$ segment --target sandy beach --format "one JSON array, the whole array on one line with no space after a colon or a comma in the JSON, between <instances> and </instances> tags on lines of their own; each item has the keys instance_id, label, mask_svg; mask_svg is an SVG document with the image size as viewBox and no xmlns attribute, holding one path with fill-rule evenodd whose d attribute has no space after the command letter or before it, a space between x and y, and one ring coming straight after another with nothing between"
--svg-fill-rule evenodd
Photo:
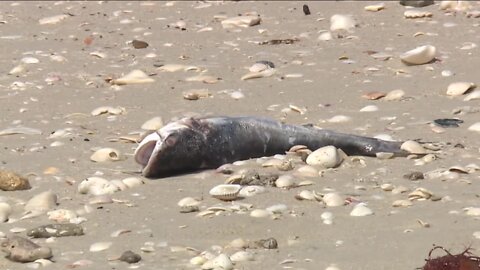
<instances>
[{"instance_id":1,"label":"sandy beach","mask_svg":"<svg viewBox=\"0 0 480 270\"><path fill-rule=\"evenodd\" d=\"M0 237L15 235L27 238L28 231L41 225L72 222L83 228L84 235L30 239L39 245L49 247L53 255L50 260L23 263L1 258L0 269L213 269L212 261L226 258L231 264L218 269L366 269L402 270L421 268L434 245L439 245L456 254L471 246L473 254L480 255L480 96L474 86L479 83L480 3L475 1L455 5L438 2L418 9L400 5L398 1L384 1L383 5L367 8L381 2L361 1L265 1L81 2L7 2L0 9L0 147L0 171L11 171L28 179L31 189L1 192L0 201L6 207L5 222L0 223ZM424 142L427 154L400 158L348 157L336 168L307 167L297 156L281 155L235 163L230 174L209 170L158 179L144 178L133 154L140 138L150 131L142 127L147 120L155 127L189 116L261 116L296 125L308 124L345 133L403 141L416 140ZM209 190L230 178L254 171L262 177L289 175L297 187L283 188L266 185L259 194L224 202L209 195ZM97 197L89 189L82 194L80 186L93 176L114 183L133 177L132 184ZM424 64L408 64L401 59L406 52L425 45L432 45L436 50ZM31 198L46 191L55 202L36 212L26 206ZM94 162L90 155L102 148L116 149L115 161ZM328 193L338 194L346 203L335 207L326 206L321 197ZM276 159L292 160L293 168L283 170L264 164ZM128 249L139 255L142 260L131 264L118 259ZM249 68L260 61L269 61L273 66L264 65L268 73L250 74ZM177 204L185 197L192 197L197 205L187 212ZM352 216L352 210L360 204L371 210L370 215ZM303 190L318 195L320 199L297 199ZM457 119L457 126L437 124L435 119ZM275 238L277 247L262 245L258 241ZM262 217L251 216L257 208L268 214ZM341 20L339 29L334 28L333 15ZM121 80L134 70L138 78ZM413 10L416 18L405 18L405 12ZM305 15L303 5L308 5L311 15ZM432 255L441 257L445 252L438 250Z\"/></svg>"}]
</instances>

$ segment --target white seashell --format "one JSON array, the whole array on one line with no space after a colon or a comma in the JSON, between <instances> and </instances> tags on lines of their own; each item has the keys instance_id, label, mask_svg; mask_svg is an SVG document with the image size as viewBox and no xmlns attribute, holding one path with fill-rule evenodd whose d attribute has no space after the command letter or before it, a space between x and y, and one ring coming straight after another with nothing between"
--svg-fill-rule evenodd
<instances>
[{"instance_id":1,"label":"white seashell","mask_svg":"<svg viewBox=\"0 0 480 270\"><path fill-rule=\"evenodd\" d=\"M0 202L0 223L6 222L9 218L12 212L12 208L8 203L4 202Z\"/></svg>"},{"instance_id":2,"label":"white seashell","mask_svg":"<svg viewBox=\"0 0 480 270\"><path fill-rule=\"evenodd\" d=\"M351 117L342 115L337 115L327 120L327 122L334 123L343 123L351 121Z\"/></svg>"},{"instance_id":3,"label":"white seashell","mask_svg":"<svg viewBox=\"0 0 480 270\"><path fill-rule=\"evenodd\" d=\"M92 52L90 52L89 55L94 56L98 58L102 59L107 57L107 54L102 52L96 51Z\"/></svg>"},{"instance_id":4,"label":"white seashell","mask_svg":"<svg viewBox=\"0 0 480 270\"><path fill-rule=\"evenodd\" d=\"M198 206L201 202L198 200L194 198L190 197L186 197L182 199L176 204L181 207Z\"/></svg>"},{"instance_id":5,"label":"white seashell","mask_svg":"<svg viewBox=\"0 0 480 270\"><path fill-rule=\"evenodd\" d=\"M118 190L122 191L127 189L129 188L123 181L118 179L114 179L114 180L109 181L109 184L118 188ZM108 185L108 180L107 183Z\"/></svg>"},{"instance_id":6,"label":"white seashell","mask_svg":"<svg viewBox=\"0 0 480 270\"><path fill-rule=\"evenodd\" d=\"M237 100L240 99L244 98L245 96L242 92L238 91L233 91L235 92L230 93L230 97Z\"/></svg>"},{"instance_id":7,"label":"white seashell","mask_svg":"<svg viewBox=\"0 0 480 270\"><path fill-rule=\"evenodd\" d=\"M58 15L47 17L42 18L38 21L40 25L53 24L55 24L64 20L69 17L69 16L65 14L60 14L62 15Z\"/></svg>"},{"instance_id":8,"label":"white seashell","mask_svg":"<svg viewBox=\"0 0 480 270\"><path fill-rule=\"evenodd\" d=\"M269 77L275 74L276 73L276 69L274 68L267 68L267 69L260 71L250 72L246 74L241 77L241 80L246 80L258 78L262 78Z\"/></svg>"},{"instance_id":9,"label":"white seashell","mask_svg":"<svg viewBox=\"0 0 480 270\"><path fill-rule=\"evenodd\" d=\"M163 127L163 121L161 117L157 116L158 117L154 117L148 120L142 124L141 129L148 130L157 130Z\"/></svg>"},{"instance_id":10,"label":"white seashell","mask_svg":"<svg viewBox=\"0 0 480 270\"><path fill-rule=\"evenodd\" d=\"M131 230L127 229L119 229L115 231L110 234L111 237L114 238L118 237L123 234L131 232Z\"/></svg>"},{"instance_id":11,"label":"white seashell","mask_svg":"<svg viewBox=\"0 0 480 270\"><path fill-rule=\"evenodd\" d=\"M440 7L438 7L442 10L453 11L465 11L471 8L471 4L470 1L461 1L453 0L449 0L447 1L441 1L440 3Z\"/></svg>"},{"instance_id":12,"label":"white seashell","mask_svg":"<svg viewBox=\"0 0 480 270\"><path fill-rule=\"evenodd\" d=\"M306 160L306 164L314 166L319 165L325 168L333 168L338 166L343 160L343 159L336 147L332 146L326 146L316 150L309 155L308 156Z\"/></svg>"},{"instance_id":13,"label":"white seashell","mask_svg":"<svg viewBox=\"0 0 480 270\"><path fill-rule=\"evenodd\" d=\"M121 107L102 106L101 106L91 111L91 115L96 116L104 114L119 115L124 113L125 112L125 108Z\"/></svg>"},{"instance_id":14,"label":"white seashell","mask_svg":"<svg viewBox=\"0 0 480 270\"><path fill-rule=\"evenodd\" d=\"M394 155L394 153L382 152L378 152L377 154L376 152L376 157L379 159L389 159L393 157Z\"/></svg>"},{"instance_id":15,"label":"white seashell","mask_svg":"<svg viewBox=\"0 0 480 270\"><path fill-rule=\"evenodd\" d=\"M73 211L65 209L59 209L55 210L47 212L47 215L48 219L52 220L59 223L64 223L69 222L74 219L77 218L77 214Z\"/></svg>"},{"instance_id":16,"label":"white seashell","mask_svg":"<svg viewBox=\"0 0 480 270\"><path fill-rule=\"evenodd\" d=\"M278 178L275 182L275 186L279 188L285 188L287 189L295 186L295 182L292 176L290 175L285 174L278 177Z\"/></svg>"},{"instance_id":17,"label":"white seashell","mask_svg":"<svg viewBox=\"0 0 480 270\"><path fill-rule=\"evenodd\" d=\"M239 249L244 249L248 247L248 242L241 238L237 238L233 240L228 244L228 247Z\"/></svg>"},{"instance_id":18,"label":"white seashell","mask_svg":"<svg viewBox=\"0 0 480 270\"><path fill-rule=\"evenodd\" d=\"M412 201L408 200L395 200L392 204L393 207L408 207L413 205Z\"/></svg>"},{"instance_id":19,"label":"white seashell","mask_svg":"<svg viewBox=\"0 0 480 270\"><path fill-rule=\"evenodd\" d=\"M203 256L196 256L190 259L190 264L195 265L202 265L204 264L209 260Z\"/></svg>"},{"instance_id":20,"label":"white seashell","mask_svg":"<svg viewBox=\"0 0 480 270\"><path fill-rule=\"evenodd\" d=\"M345 204L345 199L337 193L327 193L323 196L322 200L326 205L327 206L332 207L341 206Z\"/></svg>"},{"instance_id":21,"label":"white seashell","mask_svg":"<svg viewBox=\"0 0 480 270\"><path fill-rule=\"evenodd\" d=\"M258 62L254 64L249 68L250 73L251 72L261 72L271 68L274 68L272 67L266 63L262 62Z\"/></svg>"},{"instance_id":22,"label":"white seashell","mask_svg":"<svg viewBox=\"0 0 480 270\"><path fill-rule=\"evenodd\" d=\"M230 256L230 260L233 262L237 262L252 261L254 260L254 257L252 253L248 251L244 251L242 250L235 253Z\"/></svg>"},{"instance_id":23,"label":"white seashell","mask_svg":"<svg viewBox=\"0 0 480 270\"><path fill-rule=\"evenodd\" d=\"M280 214L288 210L288 209L287 205L283 204L277 204L270 206L265 209L266 210L274 214Z\"/></svg>"},{"instance_id":24,"label":"white seashell","mask_svg":"<svg viewBox=\"0 0 480 270\"><path fill-rule=\"evenodd\" d=\"M424 45L411 50L406 52L401 55L400 54L400 58L404 63L412 65L419 65L428 63L432 61L435 57L436 53L436 49L434 46L430 45Z\"/></svg>"},{"instance_id":25,"label":"white seashell","mask_svg":"<svg viewBox=\"0 0 480 270\"><path fill-rule=\"evenodd\" d=\"M480 90L477 90L473 91L464 98L464 102L465 101L477 100L480 99Z\"/></svg>"},{"instance_id":26,"label":"white seashell","mask_svg":"<svg viewBox=\"0 0 480 270\"><path fill-rule=\"evenodd\" d=\"M369 11L376 12L381 10L385 8L385 3L381 2L383 3L372 4L374 5L369 5L364 7L364 10Z\"/></svg>"},{"instance_id":27,"label":"white seashell","mask_svg":"<svg viewBox=\"0 0 480 270\"><path fill-rule=\"evenodd\" d=\"M255 209L251 211L250 214L251 217L262 218L270 216L271 212L268 211L264 209Z\"/></svg>"},{"instance_id":28,"label":"white seashell","mask_svg":"<svg viewBox=\"0 0 480 270\"><path fill-rule=\"evenodd\" d=\"M398 100L402 98L405 94L405 92L404 91L400 89L396 89L389 92L385 95L384 100L390 101L394 100Z\"/></svg>"},{"instance_id":29,"label":"white seashell","mask_svg":"<svg viewBox=\"0 0 480 270\"><path fill-rule=\"evenodd\" d=\"M329 41L333 39L332 33L329 31L324 31L320 33L318 38L317 39L321 41Z\"/></svg>"},{"instance_id":30,"label":"white seashell","mask_svg":"<svg viewBox=\"0 0 480 270\"><path fill-rule=\"evenodd\" d=\"M110 81L111 84L118 85L134 84L149 83L154 82L155 80L147 75L147 74L140 70L134 70L132 71L126 75L120 78L114 79Z\"/></svg>"},{"instance_id":31,"label":"white seashell","mask_svg":"<svg viewBox=\"0 0 480 270\"><path fill-rule=\"evenodd\" d=\"M40 62L39 59L38 59L34 57L25 57L21 59L21 62L27 64L36 64Z\"/></svg>"},{"instance_id":32,"label":"white seashell","mask_svg":"<svg viewBox=\"0 0 480 270\"><path fill-rule=\"evenodd\" d=\"M90 160L97 162L117 161L120 160L120 152L117 150L113 148L101 148L96 151L90 156Z\"/></svg>"},{"instance_id":33,"label":"white seashell","mask_svg":"<svg viewBox=\"0 0 480 270\"><path fill-rule=\"evenodd\" d=\"M339 268L336 264L332 264L330 265L326 268L324 269L327 270L341 270L341 268Z\"/></svg>"},{"instance_id":34,"label":"white seashell","mask_svg":"<svg viewBox=\"0 0 480 270\"><path fill-rule=\"evenodd\" d=\"M354 28L356 27L356 23L354 19L353 19L351 15L346 15L336 14L330 17L330 30L333 31L337 31L342 30L349 31Z\"/></svg>"},{"instance_id":35,"label":"white seashell","mask_svg":"<svg viewBox=\"0 0 480 270\"><path fill-rule=\"evenodd\" d=\"M360 204L355 205L353 209L350 213L350 216L354 216L358 217L372 215L375 213L363 203L358 203Z\"/></svg>"},{"instance_id":36,"label":"white seashell","mask_svg":"<svg viewBox=\"0 0 480 270\"><path fill-rule=\"evenodd\" d=\"M262 186L250 185L252 186L246 186L242 188L239 192L239 196L242 197L249 197L266 192L266 188Z\"/></svg>"},{"instance_id":37,"label":"white seashell","mask_svg":"<svg viewBox=\"0 0 480 270\"><path fill-rule=\"evenodd\" d=\"M193 76L186 78L185 77L185 81L190 82L201 82L209 84L213 84L218 82L219 80L219 78L214 76L208 75L196 75L198 76Z\"/></svg>"},{"instance_id":38,"label":"white seashell","mask_svg":"<svg viewBox=\"0 0 480 270\"><path fill-rule=\"evenodd\" d=\"M306 200L313 201L317 200L317 197L313 191L307 190L303 190L296 195L295 194L295 198L299 200Z\"/></svg>"},{"instance_id":39,"label":"white seashell","mask_svg":"<svg viewBox=\"0 0 480 270\"><path fill-rule=\"evenodd\" d=\"M298 174L299 175L305 177L318 177L319 175L319 171L314 167L309 165L305 165L300 167L296 170Z\"/></svg>"},{"instance_id":40,"label":"white seashell","mask_svg":"<svg viewBox=\"0 0 480 270\"><path fill-rule=\"evenodd\" d=\"M467 210L466 211L465 214L471 216L480 216L480 208L476 207L469 207L465 209Z\"/></svg>"},{"instance_id":41,"label":"white seashell","mask_svg":"<svg viewBox=\"0 0 480 270\"><path fill-rule=\"evenodd\" d=\"M224 29L228 29L236 27L244 27L244 28L260 24L261 20L260 17L256 16L236 16L238 17L234 17L226 19L222 21L221 22L222 26Z\"/></svg>"},{"instance_id":42,"label":"white seashell","mask_svg":"<svg viewBox=\"0 0 480 270\"><path fill-rule=\"evenodd\" d=\"M77 189L80 194L88 194L90 189L90 186L95 185L102 185L107 184L110 182L108 180L98 177L89 177L87 178L81 182L79 184Z\"/></svg>"},{"instance_id":43,"label":"white seashell","mask_svg":"<svg viewBox=\"0 0 480 270\"><path fill-rule=\"evenodd\" d=\"M144 184L144 182L141 178L135 177L129 177L122 180L122 182L129 188L133 188L140 185Z\"/></svg>"},{"instance_id":44,"label":"white seashell","mask_svg":"<svg viewBox=\"0 0 480 270\"><path fill-rule=\"evenodd\" d=\"M331 224L333 220L334 216L332 212L323 212L320 216L320 217L325 224Z\"/></svg>"},{"instance_id":45,"label":"white seashell","mask_svg":"<svg viewBox=\"0 0 480 270\"><path fill-rule=\"evenodd\" d=\"M390 183L387 183L380 185L380 188L385 191L392 191L394 189L394 185Z\"/></svg>"},{"instance_id":46,"label":"white seashell","mask_svg":"<svg viewBox=\"0 0 480 270\"><path fill-rule=\"evenodd\" d=\"M374 136L374 138L386 141L394 141L393 137L391 135L387 134L381 134Z\"/></svg>"},{"instance_id":47,"label":"white seashell","mask_svg":"<svg viewBox=\"0 0 480 270\"><path fill-rule=\"evenodd\" d=\"M17 75L23 73L27 70L25 66L26 65L17 65L8 72L9 75Z\"/></svg>"},{"instance_id":48,"label":"white seashell","mask_svg":"<svg viewBox=\"0 0 480 270\"><path fill-rule=\"evenodd\" d=\"M468 130L473 131L480 132L480 122L477 122L473 124L468 128Z\"/></svg>"},{"instance_id":49,"label":"white seashell","mask_svg":"<svg viewBox=\"0 0 480 270\"><path fill-rule=\"evenodd\" d=\"M229 257L225 254L222 253L212 260L212 264L214 267L214 269L231 270L233 269L233 264Z\"/></svg>"},{"instance_id":50,"label":"white seashell","mask_svg":"<svg viewBox=\"0 0 480 270\"><path fill-rule=\"evenodd\" d=\"M117 185L115 185L110 182L109 182L102 185L93 185L89 187L89 189L88 194L96 196L111 194L112 194L120 190Z\"/></svg>"},{"instance_id":51,"label":"white seashell","mask_svg":"<svg viewBox=\"0 0 480 270\"><path fill-rule=\"evenodd\" d=\"M38 211L43 212L47 211L51 209L57 205L57 195L56 195L51 191L45 191L34 196L26 203L25 208L24 206L25 211L30 211L34 212Z\"/></svg>"},{"instance_id":52,"label":"white seashell","mask_svg":"<svg viewBox=\"0 0 480 270\"><path fill-rule=\"evenodd\" d=\"M432 13L427 11L416 9L409 9L404 12L404 17L407 18L419 18L432 17L433 15Z\"/></svg>"},{"instance_id":53,"label":"white seashell","mask_svg":"<svg viewBox=\"0 0 480 270\"><path fill-rule=\"evenodd\" d=\"M374 112L379 110L378 106L374 105L368 105L360 109L360 112Z\"/></svg>"},{"instance_id":54,"label":"white seashell","mask_svg":"<svg viewBox=\"0 0 480 270\"><path fill-rule=\"evenodd\" d=\"M446 94L450 96L459 96L464 94L470 90L471 89L475 88L477 86L473 83L469 82L453 82L455 83L451 83L447 88Z\"/></svg>"},{"instance_id":55,"label":"white seashell","mask_svg":"<svg viewBox=\"0 0 480 270\"><path fill-rule=\"evenodd\" d=\"M402 144L400 148L402 148L401 149L413 154L426 154L426 149L419 143L415 141L409 140L402 143Z\"/></svg>"},{"instance_id":56,"label":"white seashell","mask_svg":"<svg viewBox=\"0 0 480 270\"><path fill-rule=\"evenodd\" d=\"M109 249L111 247L112 243L113 242L98 242L93 244L92 244L89 249L90 252L97 252Z\"/></svg>"},{"instance_id":57,"label":"white seashell","mask_svg":"<svg viewBox=\"0 0 480 270\"><path fill-rule=\"evenodd\" d=\"M241 185L233 184L223 184L213 187L209 192L209 194L213 197L218 199L227 201L234 200L238 198L238 195L242 187Z\"/></svg>"}]
</instances>

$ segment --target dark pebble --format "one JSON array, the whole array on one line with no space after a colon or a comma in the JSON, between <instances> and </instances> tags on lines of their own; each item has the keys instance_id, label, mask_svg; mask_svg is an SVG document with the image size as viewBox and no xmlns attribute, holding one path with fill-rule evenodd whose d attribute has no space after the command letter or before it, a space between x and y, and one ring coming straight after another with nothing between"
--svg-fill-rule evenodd
<instances>
[{"instance_id":1,"label":"dark pebble","mask_svg":"<svg viewBox=\"0 0 480 270\"><path fill-rule=\"evenodd\" d=\"M180 213L188 213L197 212L199 211L199 207L197 206L182 206L180 210Z\"/></svg>"},{"instance_id":2,"label":"dark pebble","mask_svg":"<svg viewBox=\"0 0 480 270\"><path fill-rule=\"evenodd\" d=\"M308 5L304 4L303 7L303 11L305 15L310 15L311 13Z\"/></svg>"},{"instance_id":3,"label":"dark pebble","mask_svg":"<svg viewBox=\"0 0 480 270\"><path fill-rule=\"evenodd\" d=\"M121 255L119 260L122 261L126 262L130 264L139 262L141 260L141 256L140 255L133 252L129 250L122 253L124 254Z\"/></svg>"},{"instance_id":4,"label":"dark pebble","mask_svg":"<svg viewBox=\"0 0 480 270\"><path fill-rule=\"evenodd\" d=\"M148 47L150 45L147 42L138 40L133 40L132 42L132 46L136 49L143 49Z\"/></svg>"},{"instance_id":5,"label":"dark pebble","mask_svg":"<svg viewBox=\"0 0 480 270\"><path fill-rule=\"evenodd\" d=\"M435 119L433 122L437 125L441 127L447 128L448 127L459 127L459 124L463 123L465 121L458 119L443 118L441 119Z\"/></svg>"},{"instance_id":6,"label":"dark pebble","mask_svg":"<svg viewBox=\"0 0 480 270\"><path fill-rule=\"evenodd\" d=\"M427 6L432 5L434 4L434 0L400 0L400 5L406 6L417 7L423 7Z\"/></svg>"},{"instance_id":7,"label":"dark pebble","mask_svg":"<svg viewBox=\"0 0 480 270\"><path fill-rule=\"evenodd\" d=\"M53 224L43 225L32 229L26 232L28 236L35 238L43 238L56 237L75 236L79 236L84 234L83 228L80 225L68 223L63 224Z\"/></svg>"},{"instance_id":8,"label":"dark pebble","mask_svg":"<svg viewBox=\"0 0 480 270\"><path fill-rule=\"evenodd\" d=\"M263 60L255 62L258 63L262 64L267 65L271 68L275 68L275 66L273 62L265 60Z\"/></svg>"},{"instance_id":9,"label":"dark pebble","mask_svg":"<svg viewBox=\"0 0 480 270\"><path fill-rule=\"evenodd\" d=\"M412 181L414 181L424 179L424 174L422 172L416 171L414 172L412 172L404 175L403 177Z\"/></svg>"}]
</instances>

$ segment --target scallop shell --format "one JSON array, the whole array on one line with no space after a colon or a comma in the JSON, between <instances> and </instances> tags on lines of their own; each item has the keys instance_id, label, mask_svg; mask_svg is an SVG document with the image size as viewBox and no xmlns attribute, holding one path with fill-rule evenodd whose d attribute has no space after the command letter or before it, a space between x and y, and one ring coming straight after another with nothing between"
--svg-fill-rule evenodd
<instances>
[{"instance_id":1,"label":"scallop shell","mask_svg":"<svg viewBox=\"0 0 480 270\"><path fill-rule=\"evenodd\" d=\"M436 53L436 49L434 46L430 45L424 45L411 50L406 52L401 55L400 54L400 58L404 63L412 65L419 65L428 63L432 61L435 57Z\"/></svg>"},{"instance_id":2,"label":"scallop shell","mask_svg":"<svg viewBox=\"0 0 480 270\"><path fill-rule=\"evenodd\" d=\"M459 96L464 94L470 90L476 87L477 86L473 83L469 82L453 82L455 83L451 83L447 88L446 94L450 96Z\"/></svg>"},{"instance_id":3,"label":"scallop shell","mask_svg":"<svg viewBox=\"0 0 480 270\"><path fill-rule=\"evenodd\" d=\"M90 160L97 162L117 161L120 160L120 152L117 150L113 148L101 148L96 151L90 156Z\"/></svg>"},{"instance_id":4,"label":"scallop shell","mask_svg":"<svg viewBox=\"0 0 480 270\"><path fill-rule=\"evenodd\" d=\"M319 165L325 168L333 168L338 166L343 160L336 147L332 146L325 146L314 151L307 157L306 162L309 165Z\"/></svg>"},{"instance_id":5,"label":"scallop shell","mask_svg":"<svg viewBox=\"0 0 480 270\"><path fill-rule=\"evenodd\" d=\"M242 189L242 185L232 184L223 184L213 187L209 192L209 194L213 197L221 200L228 201L234 200L238 198L240 190Z\"/></svg>"},{"instance_id":6,"label":"scallop shell","mask_svg":"<svg viewBox=\"0 0 480 270\"><path fill-rule=\"evenodd\" d=\"M155 81L154 79L150 77L144 72L140 70L134 70L132 71L126 75L120 78L114 79L110 81L111 84L116 85L137 84L146 83L150 83Z\"/></svg>"}]
</instances>

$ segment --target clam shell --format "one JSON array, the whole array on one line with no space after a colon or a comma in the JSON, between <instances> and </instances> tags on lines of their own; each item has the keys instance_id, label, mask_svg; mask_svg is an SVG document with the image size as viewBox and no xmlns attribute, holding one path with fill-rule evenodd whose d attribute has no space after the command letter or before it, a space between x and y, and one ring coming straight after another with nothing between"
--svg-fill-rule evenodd
<instances>
[{"instance_id":1,"label":"clam shell","mask_svg":"<svg viewBox=\"0 0 480 270\"><path fill-rule=\"evenodd\" d=\"M477 86L473 83L469 82L453 82L455 83L451 83L447 88L446 94L450 96L459 96L464 94L470 90L471 89L475 88Z\"/></svg>"},{"instance_id":2,"label":"clam shell","mask_svg":"<svg viewBox=\"0 0 480 270\"><path fill-rule=\"evenodd\" d=\"M150 77L144 72L140 70L134 70L122 77L115 79L114 79L109 82L114 85L139 84L146 83L150 83L155 81L154 79Z\"/></svg>"},{"instance_id":3,"label":"clam shell","mask_svg":"<svg viewBox=\"0 0 480 270\"><path fill-rule=\"evenodd\" d=\"M246 251L240 250L242 251L238 251L230 256L230 260L233 262L237 262L252 261L254 260L254 257L252 253L248 251Z\"/></svg>"},{"instance_id":4,"label":"clam shell","mask_svg":"<svg viewBox=\"0 0 480 270\"><path fill-rule=\"evenodd\" d=\"M469 127L468 126L468 130L473 131L480 132L480 122L477 122L473 124Z\"/></svg>"},{"instance_id":5,"label":"clam shell","mask_svg":"<svg viewBox=\"0 0 480 270\"><path fill-rule=\"evenodd\" d=\"M341 30L348 31L356 27L356 23L354 19L353 19L351 15L334 14L330 19L330 30L333 31L337 31Z\"/></svg>"},{"instance_id":6,"label":"clam shell","mask_svg":"<svg viewBox=\"0 0 480 270\"><path fill-rule=\"evenodd\" d=\"M350 216L354 216L358 217L372 215L375 213L363 203L358 203L360 204L355 205L353 209L350 213Z\"/></svg>"},{"instance_id":7,"label":"clam shell","mask_svg":"<svg viewBox=\"0 0 480 270\"><path fill-rule=\"evenodd\" d=\"M209 192L209 194L213 197L221 200L228 201L234 200L238 198L240 190L242 189L242 186L237 184L223 184L213 187Z\"/></svg>"},{"instance_id":8,"label":"clam shell","mask_svg":"<svg viewBox=\"0 0 480 270\"><path fill-rule=\"evenodd\" d=\"M298 193L295 197L298 200L304 200L315 201L317 200L317 196L316 195L313 191L309 190L302 190L302 191Z\"/></svg>"},{"instance_id":9,"label":"clam shell","mask_svg":"<svg viewBox=\"0 0 480 270\"><path fill-rule=\"evenodd\" d=\"M401 55L400 54L400 58L404 63L412 65L419 65L428 63L432 61L435 57L436 53L436 49L434 46L430 45L424 45L411 50L406 52Z\"/></svg>"},{"instance_id":10,"label":"clam shell","mask_svg":"<svg viewBox=\"0 0 480 270\"><path fill-rule=\"evenodd\" d=\"M326 205L327 206L332 207L341 206L345 204L345 199L337 193L327 193L323 196L322 200Z\"/></svg>"},{"instance_id":11,"label":"clam shell","mask_svg":"<svg viewBox=\"0 0 480 270\"><path fill-rule=\"evenodd\" d=\"M298 173L295 173L303 177L318 177L319 175L319 171L314 167L310 165L305 165L300 167L295 171Z\"/></svg>"},{"instance_id":12,"label":"clam shell","mask_svg":"<svg viewBox=\"0 0 480 270\"><path fill-rule=\"evenodd\" d=\"M96 151L90 156L90 160L97 162L117 161L120 160L120 152L117 150L113 148L101 148Z\"/></svg>"},{"instance_id":13,"label":"clam shell","mask_svg":"<svg viewBox=\"0 0 480 270\"><path fill-rule=\"evenodd\" d=\"M77 190L80 194L85 194L89 193L90 187L90 186L95 185L101 185L109 183L109 181L103 178L97 177L89 177L79 183Z\"/></svg>"},{"instance_id":14,"label":"clam shell","mask_svg":"<svg viewBox=\"0 0 480 270\"><path fill-rule=\"evenodd\" d=\"M190 197L186 197L182 199L177 203L178 206L183 207L198 206L201 202L198 200L194 198Z\"/></svg>"},{"instance_id":15,"label":"clam shell","mask_svg":"<svg viewBox=\"0 0 480 270\"><path fill-rule=\"evenodd\" d=\"M413 154L426 154L426 149L419 143L415 141L409 140L403 143L400 148L402 148L401 149Z\"/></svg>"},{"instance_id":16,"label":"clam shell","mask_svg":"<svg viewBox=\"0 0 480 270\"><path fill-rule=\"evenodd\" d=\"M275 186L279 188L284 188L286 189L291 188L295 186L295 182L292 176L288 175L281 175L275 182Z\"/></svg>"},{"instance_id":17,"label":"clam shell","mask_svg":"<svg viewBox=\"0 0 480 270\"><path fill-rule=\"evenodd\" d=\"M144 184L144 182L141 178L135 177L129 177L122 180L122 181L128 188L132 188Z\"/></svg>"},{"instance_id":18,"label":"clam shell","mask_svg":"<svg viewBox=\"0 0 480 270\"><path fill-rule=\"evenodd\" d=\"M473 91L464 98L464 101L476 100L480 99L480 90L476 90L474 91Z\"/></svg>"},{"instance_id":19,"label":"clam shell","mask_svg":"<svg viewBox=\"0 0 480 270\"><path fill-rule=\"evenodd\" d=\"M92 244L89 249L90 252L97 252L105 250L110 248L112 244L112 242L98 242L93 244Z\"/></svg>"},{"instance_id":20,"label":"clam shell","mask_svg":"<svg viewBox=\"0 0 480 270\"><path fill-rule=\"evenodd\" d=\"M154 117L148 120L142 124L141 129L148 130L157 130L163 127L163 121L161 117L157 116L158 117Z\"/></svg>"},{"instance_id":21,"label":"clam shell","mask_svg":"<svg viewBox=\"0 0 480 270\"><path fill-rule=\"evenodd\" d=\"M325 168L333 168L338 166L343 160L343 159L336 147L332 146L325 146L314 151L307 157L306 162L309 165L316 166L314 165L319 165Z\"/></svg>"},{"instance_id":22,"label":"clam shell","mask_svg":"<svg viewBox=\"0 0 480 270\"><path fill-rule=\"evenodd\" d=\"M34 196L27 202L24 208L27 211L33 211L31 212L40 211L47 211L51 209L57 205L57 195L56 195L51 191L45 191Z\"/></svg>"},{"instance_id":23,"label":"clam shell","mask_svg":"<svg viewBox=\"0 0 480 270\"><path fill-rule=\"evenodd\" d=\"M8 220L12 212L12 208L8 203L4 202L0 202L0 223L2 223Z\"/></svg>"},{"instance_id":24,"label":"clam shell","mask_svg":"<svg viewBox=\"0 0 480 270\"><path fill-rule=\"evenodd\" d=\"M267 217L271 215L271 212L268 211L264 209L255 209L251 211L250 214L251 217L262 218Z\"/></svg>"},{"instance_id":25,"label":"clam shell","mask_svg":"<svg viewBox=\"0 0 480 270\"><path fill-rule=\"evenodd\" d=\"M406 93L402 90L400 89L396 89L389 92L388 92L384 98L384 100L390 101L394 100L398 100L402 98L405 94Z\"/></svg>"}]
</instances>

